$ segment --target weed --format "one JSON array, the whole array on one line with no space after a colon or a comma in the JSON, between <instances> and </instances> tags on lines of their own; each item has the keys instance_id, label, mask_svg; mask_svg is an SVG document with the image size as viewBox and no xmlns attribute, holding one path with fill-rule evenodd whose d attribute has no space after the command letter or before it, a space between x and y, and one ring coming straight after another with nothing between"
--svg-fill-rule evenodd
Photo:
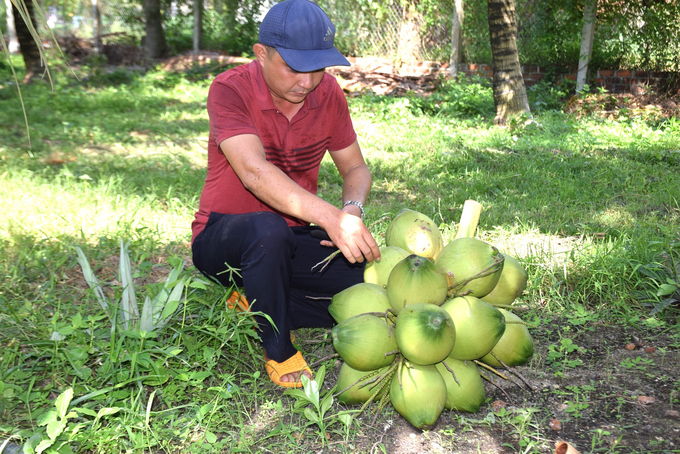
<instances>
[{"instance_id":1,"label":"weed","mask_svg":"<svg viewBox=\"0 0 680 454\"><path fill-rule=\"evenodd\" d=\"M287 390L283 393L296 399L293 410L297 414L302 414L307 420L305 427L312 425L316 425L318 429L318 434L322 441L322 445L325 445L328 434L327 432L329 428L338 422L341 422L344 428L342 434L345 438L349 438L349 431L352 426L353 418L351 412L347 411L341 411L334 415L326 415L330 409L334 401L333 395L335 387L326 390L322 393L321 391L325 376L325 366L321 365L317 371L314 378L311 380L305 376L302 377L303 389L293 389Z\"/></svg>"},{"instance_id":2,"label":"weed","mask_svg":"<svg viewBox=\"0 0 680 454\"><path fill-rule=\"evenodd\" d=\"M646 358L639 356L632 358L625 358L620 362L622 368L629 369L634 369L643 371L647 371L649 368L654 366L654 360L650 358Z\"/></svg>"},{"instance_id":3,"label":"weed","mask_svg":"<svg viewBox=\"0 0 680 454\"><path fill-rule=\"evenodd\" d=\"M573 343L572 339L568 338L562 338L559 344L551 344L548 348L548 355L546 359L546 363L553 366L554 369L557 369L555 373L555 377L563 377L566 370L576 368L582 365L583 361L579 358L569 358L572 353L582 352L583 348Z\"/></svg>"},{"instance_id":4,"label":"weed","mask_svg":"<svg viewBox=\"0 0 680 454\"><path fill-rule=\"evenodd\" d=\"M618 452L617 447L621 441L622 437L623 436L619 436L614 442L609 442L608 438L610 438L612 434L608 431L599 428L591 431L593 434L591 444L591 452L601 452L611 454L617 454Z\"/></svg>"}]
</instances>

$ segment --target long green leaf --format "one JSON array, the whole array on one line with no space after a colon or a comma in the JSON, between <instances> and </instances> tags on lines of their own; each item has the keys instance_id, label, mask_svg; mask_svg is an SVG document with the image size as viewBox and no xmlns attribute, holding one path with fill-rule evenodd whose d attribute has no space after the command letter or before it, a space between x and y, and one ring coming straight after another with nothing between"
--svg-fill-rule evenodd
<instances>
[{"instance_id":1,"label":"long green leaf","mask_svg":"<svg viewBox=\"0 0 680 454\"><path fill-rule=\"evenodd\" d=\"M77 260L82 270L84 278L90 288L94 291L95 297L98 302L107 315L111 318L109 301L104 294L102 289L91 267L87 258L81 248L75 245L77 256Z\"/></svg>"},{"instance_id":2,"label":"long green leaf","mask_svg":"<svg viewBox=\"0 0 680 454\"><path fill-rule=\"evenodd\" d=\"M141 316L139 320L139 330L149 332L153 331L154 327L154 319L153 315L154 309L154 301L146 295L142 310Z\"/></svg>"},{"instance_id":3,"label":"long green leaf","mask_svg":"<svg viewBox=\"0 0 680 454\"><path fill-rule=\"evenodd\" d=\"M119 270L121 284L123 289L121 299L121 313L123 321L123 325L125 329L130 329L130 324L134 324L139 319L139 312L135 292L134 284L129 256L126 245L121 238L120 243L121 248Z\"/></svg>"}]
</instances>

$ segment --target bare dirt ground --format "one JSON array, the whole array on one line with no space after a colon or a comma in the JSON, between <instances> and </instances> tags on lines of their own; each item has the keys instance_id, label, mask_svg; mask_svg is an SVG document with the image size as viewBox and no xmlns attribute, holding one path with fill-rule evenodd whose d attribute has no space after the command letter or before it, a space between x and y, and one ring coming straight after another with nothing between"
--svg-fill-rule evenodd
<instances>
[{"instance_id":1,"label":"bare dirt ground","mask_svg":"<svg viewBox=\"0 0 680 454\"><path fill-rule=\"evenodd\" d=\"M557 442L566 441L581 452L638 453L667 453L680 452L680 372L680 338L677 333L659 333L654 330L601 324L577 317L572 319L543 319L540 327L531 330L535 343L535 355L529 364L515 369L522 378L507 371L502 371L511 381L486 373L491 382L486 382L487 402L475 415L446 410L429 432L416 429L389 407L381 414L374 425L364 426L365 432L356 447L356 452L378 452L377 443L382 443L389 454L421 453L466 453L554 452ZM331 376L326 380L332 385L335 379Z\"/></svg>"}]
</instances>

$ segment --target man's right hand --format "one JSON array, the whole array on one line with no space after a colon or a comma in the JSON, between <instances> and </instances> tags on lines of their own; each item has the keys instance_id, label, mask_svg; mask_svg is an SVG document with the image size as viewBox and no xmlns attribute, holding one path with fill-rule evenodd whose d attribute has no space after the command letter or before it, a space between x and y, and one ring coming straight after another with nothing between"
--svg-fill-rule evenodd
<instances>
[{"instance_id":1,"label":"man's right hand","mask_svg":"<svg viewBox=\"0 0 680 454\"><path fill-rule=\"evenodd\" d=\"M378 260L380 259L380 250L375 240L370 232L359 217L339 210L337 221L326 227L327 232L332 241L325 245L335 245L342 253L350 263ZM323 241L321 244L327 243Z\"/></svg>"}]
</instances>

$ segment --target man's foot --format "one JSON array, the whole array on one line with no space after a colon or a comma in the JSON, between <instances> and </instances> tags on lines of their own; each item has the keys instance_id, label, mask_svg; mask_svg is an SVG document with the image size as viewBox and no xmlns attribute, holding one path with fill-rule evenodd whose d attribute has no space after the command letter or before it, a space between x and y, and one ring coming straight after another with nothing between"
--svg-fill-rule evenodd
<instances>
[{"instance_id":1,"label":"man's foot","mask_svg":"<svg viewBox=\"0 0 680 454\"><path fill-rule=\"evenodd\" d=\"M270 378L274 383L280 386L290 388L302 388L301 376L307 376L310 380L312 377L312 373L301 353L297 352L294 356L280 363L268 358L265 351L264 355L265 363L265 367Z\"/></svg>"}]
</instances>

